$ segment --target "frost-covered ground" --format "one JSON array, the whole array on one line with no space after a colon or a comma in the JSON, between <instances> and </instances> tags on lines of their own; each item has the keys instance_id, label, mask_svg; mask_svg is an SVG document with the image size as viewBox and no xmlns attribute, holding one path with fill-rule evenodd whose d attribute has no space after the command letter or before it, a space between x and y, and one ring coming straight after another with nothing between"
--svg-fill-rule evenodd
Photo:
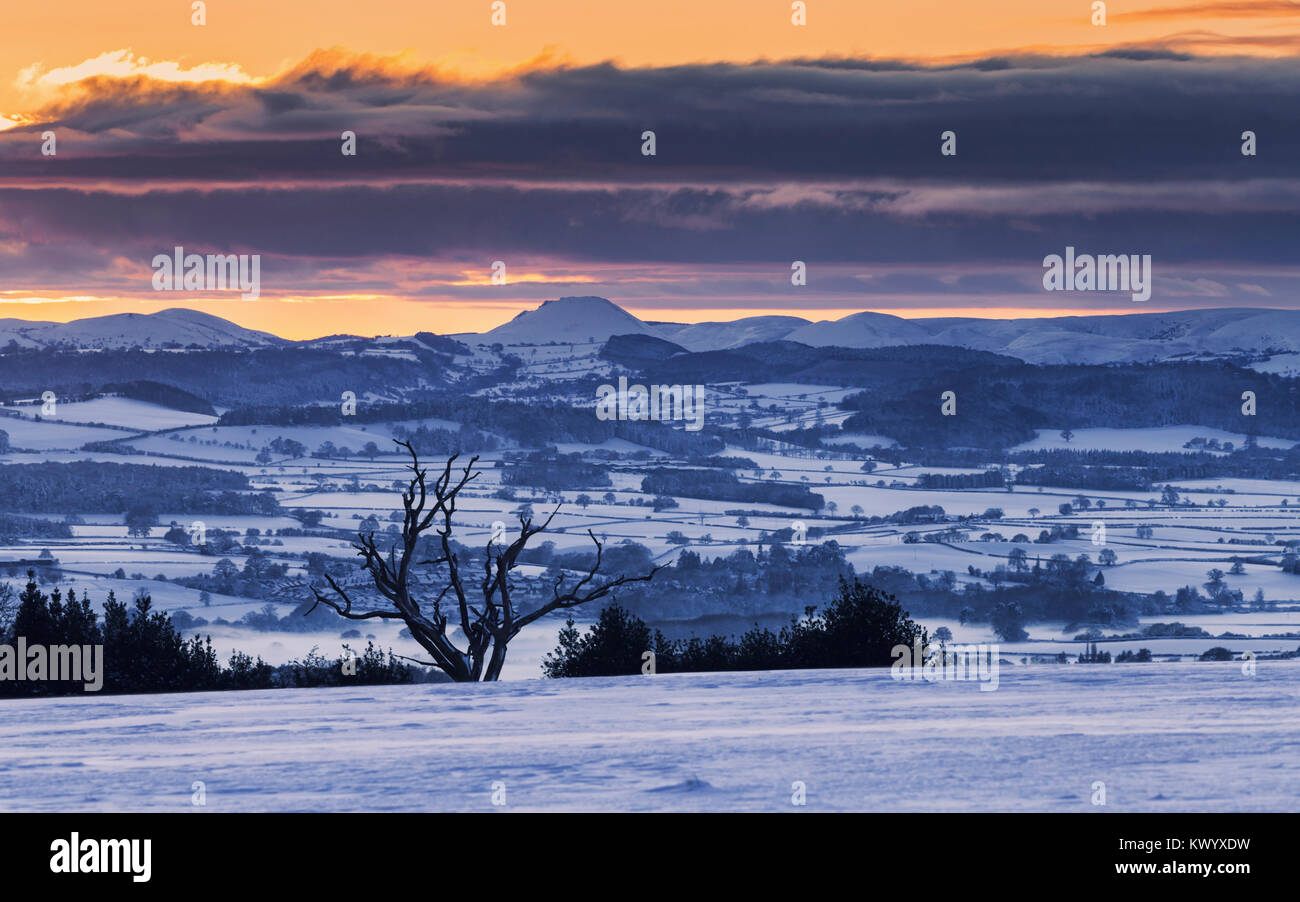
<instances>
[{"instance_id":1,"label":"frost-covered ground","mask_svg":"<svg viewBox=\"0 0 1300 902\"><path fill-rule=\"evenodd\" d=\"M158 404L122 397L102 397L85 401L57 403L55 419L75 423L94 423L120 426L147 431L210 424L217 420L214 416L172 409ZM42 415L42 405L33 404L13 408L21 416L33 419ZM50 414L43 414L42 419L49 420Z\"/></svg>"},{"instance_id":2,"label":"frost-covered ground","mask_svg":"<svg viewBox=\"0 0 1300 902\"><path fill-rule=\"evenodd\" d=\"M975 682L895 683L886 669L683 675L561 681L525 681L476 686L436 685L11 701L0 703L0 810L182 810L190 808L194 782L206 784L206 810L492 810L493 783L504 783L506 810L792 810L792 783L806 784L807 810L938 811L1040 810L1072 812L1121 811L1300 810L1300 661L1263 662L1254 677L1243 676L1240 664L1075 665L1002 668L998 691L981 692ZM1096 782L1105 783L1106 806L1092 805Z\"/></svg>"}]
</instances>

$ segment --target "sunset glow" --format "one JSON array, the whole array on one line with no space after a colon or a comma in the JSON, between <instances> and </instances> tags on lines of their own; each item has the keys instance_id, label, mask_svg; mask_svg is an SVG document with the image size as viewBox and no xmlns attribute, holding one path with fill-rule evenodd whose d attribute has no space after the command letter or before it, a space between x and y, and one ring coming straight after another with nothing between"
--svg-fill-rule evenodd
<instances>
[{"instance_id":1,"label":"sunset glow","mask_svg":"<svg viewBox=\"0 0 1300 902\"><path fill-rule=\"evenodd\" d=\"M1132 223L1134 242L1169 239L1171 251L1155 254L1161 285L1148 310L1214 305L1284 306L1298 276L1265 238L1242 233L1300 210L1300 188L1279 161L1292 134L1268 134L1260 160L1204 174L1203 158L1233 150L1246 118L1214 72L1237 72L1244 97L1277 80L1300 48L1297 5L1283 2L1113 4L1103 27L1075 0L887 4L818 0L803 27L792 27L788 5L719 0L594 7L578 0L510 4L506 27L493 27L485 5L434 9L413 0L379 0L361 7L231 0L210 8L206 25L191 25L188 7L133 0L107 7L91 0L67 0L5 12L0 42L0 315L55 320L185 305L296 339L338 331L477 331L560 294L605 295L642 317L691 322L783 313L817 321L867 309L904 316L1040 317L1130 311L1112 297L1058 299L1038 290L1038 260L1071 242L1083 244L1108 221ZM1137 168L1087 171L1115 151L1101 136L1095 153L1068 136L1051 146L1081 73L1093 85L1078 96L1130 103L1127 86L1203 81L1224 98L1221 132L1204 148L1151 123L1163 148L1126 135L1123 109L1106 112ZM147 260L177 243L263 256L267 285L258 301L149 290ZM727 112L707 133L681 133L685 105ZM946 163L936 151L945 122L961 127L962 155ZM744 134L749 103L776 115L770 135ZM636 154L642 129L655 126L664 150L652 159ZM809 258L810 280L797 294L787 284L790 261ZM970 119L1005 96L1025 96L1025 108ZM907 110L915 126L882 126L878 112ZM356 134L356 156L338 153L343 134ZM494 282L491 263L508 264L507 284ZM831 168L819 153L840 140ZM1057 162L1062 147L1079 160Z\"/></svg>"}]
</instances>

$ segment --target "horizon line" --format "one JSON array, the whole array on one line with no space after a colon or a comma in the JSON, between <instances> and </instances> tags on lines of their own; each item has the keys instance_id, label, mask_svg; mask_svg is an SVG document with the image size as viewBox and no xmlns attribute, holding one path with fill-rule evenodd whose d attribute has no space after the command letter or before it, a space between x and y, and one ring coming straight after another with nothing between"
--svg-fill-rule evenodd
<instances>
[{"instance_id":1,"label":"horizon line","mask_svg":"<svg viewBox=\"0 0 1300 902\"><path fill-rule=\"evenodd\" d=\"M457 304L461 309L485 313L485 308L502 311L505 317L480 329L455 329L440 331L434 326L421 326L408 332L393 331L368 334L336 329L310 333L286 334L284 329L260 325L236 312L222 314L194 305L172 303L145 311L120 310L59 319L30 319L20 316L0 316L0 322L63 325L127 315L149 317L176 311L191 311L222 320L242 329L265 333L284 341L306 342L344 336L358 338L402 337L424 331L451 337L487 334L496 328L512 322L521 314L536 311L546 303L575 298L598 298L614 306L648 326L684 326L708 323L733 323L749 319L769 317L792 317L810 324L834 322L862 313L873 313L910 321L961 320L1001 321L1106 317L1203 312L1226 310L1249 312L1295 311L1299 308L1274 306L1164 307L1123 311L1080 308L1035 308L989 307L976 310L958 307L923 307L901 311L866 307L828 307L807 309L737 308L660 308L629 305L598 295L567 295L538 301L514 302L472 302ZM687 313L687 317L680 319L659 318L662 313ZM248 302L222 300L217 303L247 306ZM422 308L428 302L406 302ZM0 310L13 304L0 300Z\"/></svg>"}]
</instances>

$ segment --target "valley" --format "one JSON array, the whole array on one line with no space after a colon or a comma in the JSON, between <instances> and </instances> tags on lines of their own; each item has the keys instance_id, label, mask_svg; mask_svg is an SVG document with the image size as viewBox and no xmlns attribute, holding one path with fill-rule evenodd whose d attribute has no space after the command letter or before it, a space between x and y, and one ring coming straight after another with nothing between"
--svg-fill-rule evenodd
<instances>
[{"instance_id":1,"label":"valley","mask_svg":"<svg viewBox=\"0 0 1300 902\"><path fill-rule=\"evenodd\" d=\"M950 367L959 386L974 384L960 370L990 359L1013 375L1022 363L976 351L818 349L791 341L726 348L728 334L765 338L751 325L649 326L600 299L563 299L481 336L342 338L272 348L256 333L238 348L102 348L87 355L51 349L0 354L0 368L36 353L64 375L7 389L0 427L8 437L0 471L15 480L0 512L14 520L0 536L0 573L19 590L29 561L42 560L42 577L102 600L147 595L189 635L211 635L222 656L244 649L276 665L316 649L330 655L366 639L416 658L420 646L390 623L297 623L326 571L361 585L350 544L359 530L394 539L408 460L394 439L411 440L434 468L454 452L475 457L479 476L461 499L455 539L471 550L518 528L519 516L555 516L536 555L517 571L525 592L539 591L549 573L578 569L594 535L627 565L668 565L666 588L627 590L618 601L670 634L742 633L756 622L776 623L826 602L835 579L851 572L894 593L930 632L944 628L955 642L997 642L1017 664L1078 655L1087 636L1114 652L1147 650L1159 659L1190 660L1219 645L1235 654L1280 655L1300 649L1298 420L1273 408L1234 432L1225 413L1165 426L1158 408L1132 399L1109 399L1152 421L1149 425L1089 425L1074 411L1042 424L1052 409L994 408L963 386L957 409L963 435L991 438L988 447L955 447L943 439L937 392L929 415L908 408ZM659 373L701 384L701 421L599 416L597 385L648 382ZM145 496L183 466L230 475L233 492L151 503ZM563 620L551 617L512 646L505 678L536 678ZM95 466L108 495L51 495L34 465ZM314 384L295 380L293 354L339 363ZM140 497L111 492L125 465L144 466ZM718 347L708 352L664 347L697 329ZM178 385L166 376L193 354L208 367ZM993 614L1003 603L1020 606L1018 629L998 628ZM1287 376L1262 376L1267 390L1295 392ZM1141 317L1112 317L1111 333L1127 332ZM202 322L205 333L239 336L238 327ZM65 399L42 415L41 390ZM154 357L169 364L160 372L136 368ZM1188 630L1167 636L1155 625L1172 623ZM1075 367L1073 379L1109 377Z\"/></svg>"}]
</instances>

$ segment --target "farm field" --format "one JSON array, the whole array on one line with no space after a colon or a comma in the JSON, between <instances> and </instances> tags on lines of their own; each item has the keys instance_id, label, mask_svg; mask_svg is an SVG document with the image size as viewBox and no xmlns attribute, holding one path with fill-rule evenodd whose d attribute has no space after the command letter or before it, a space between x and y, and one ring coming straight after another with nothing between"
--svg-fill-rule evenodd
<instances>
[{"instance_id":1,"label":"farm field","mask_svg":"<svg viewBox=\"0 0 1300 902\"><path fill-rule=\"evenodd\" d=\"M618 440L601 445L561 444L560 453L642 453L648 460L625 459L608 470L609 486L587 490L525 488L510 500L501 495L503 451L486 452L478 463L482 475L463 495L457 517L462 542L485 543L497 524L516 525L522 504L544 515L559 507L546 537L559 552L587 550L589 528L606 543L635 542L646 547L657 564L673 563L685 547L713 557L761 547L763 537L802 523L836 542L858 573L895 565L932 578L950 571L958 585L989 584L983 573L1008 565L1016 548L1026 553L1026 566L1043 565L1053 553L1096 558L1101 548L1090 539L1095 523L1105 524L1105 544L1116 557L1100 570L1109 588L1132 593L1174 592L1183 586L1199 586L1213 567L1223 571L1226 584L1248 600L1261 593L1277 614L1218 627L1212 614L1198 620L1212 637L1228 631L1255 639L1230 643L1234 651L1273 652L1295 650L1300 626L1287 619L1300 605L1300 579L1279 570L1276 540L1300 539L1300 482L1252 479L1191 480L1178 484L1189 499L1223 500L1222 507L1172 507L1154 502L1149 492L1086 492L1092 508L1061 514L1060 505L1079 503L1077 490L1018 486L1015 491L919 488L921 474L956 476L981 472L978 468L916 466L878 461L863 473L864 455L819 455L789 450L755 451L728 446L721 454L750 460L754 469L737 471L740 482L811 487L829 502L821 511L684 497L666 511L640 506L642 473L672 460L634 443ZM212 636L222 656L243 648L277 665L313 649L335 654L346 640L338 633L263 633L238 624L244 616L268 607L282 618L309 597L306 554L324 554L345 562L354 557L347 536L371 520L383 534L400 499L393 484L406 476L403 458L387 450L375 456L354 456L365 441L388 442L394 423L354 427L176 427L150 406L109 398L99 413L143 411L143 419L116 418L143 436L125 442L143 454L65 451L55 459L117 461L172 467L201 464L245 475L256 490L271 492L285 514L270 516L160 512L151 535L130 537L121 516L86 512L70 527L72 538L18 541L0 545L0 561L54 556L70 587L88 591L99 605L111 590L121 599L149 593L156 608L209 621L189 633ZM217 559L162 538L169 525L263 536L221 556L243 569L252 551L285 568L289 588L253 596L207 595L171 581L210 574ZM1115 447L1174 448L1207 430L1180 428L1078 431L1071 444L1108 443ZM972 518L963 528L964 541L908 542L951 524L865 524L859 520L920 506L938 506L949 514ZM1009 655L1078 654L1080 644L1066 624L1030 624L1028 642L1006 644ZM353 446L352 457L255 460L260 448L274 439ZM505 679L535 678L559 623L539 642L512 647ZM1115 651L1147 647L1156 655L1197 655L1213 644L1204 639L1160 639L1117 643ZM831 386L750 385L750 395L787 399L830 392ZM288 511L315 510L333 535L274 535L299 525ZM392 629L366 629L383 646L414 657L421 649ZM1080 538L1028 545L1045 528L1078 526ZM953 633L988 642L993 631L985 624ZM31 421L46 436L77 427ZM740 633L753 623L740 614L725 622ZM917 617L932 629L955 619ZM57 521L67 514L51 511L33 515ZM405 421L446 428L448 421ZM18 589L22 574L15 569L8 579ZM579 621L589 621L595 611L578 611ZM992 520L981 515L993 508L1001 514Z\"/></svg>"}]
</instances>

